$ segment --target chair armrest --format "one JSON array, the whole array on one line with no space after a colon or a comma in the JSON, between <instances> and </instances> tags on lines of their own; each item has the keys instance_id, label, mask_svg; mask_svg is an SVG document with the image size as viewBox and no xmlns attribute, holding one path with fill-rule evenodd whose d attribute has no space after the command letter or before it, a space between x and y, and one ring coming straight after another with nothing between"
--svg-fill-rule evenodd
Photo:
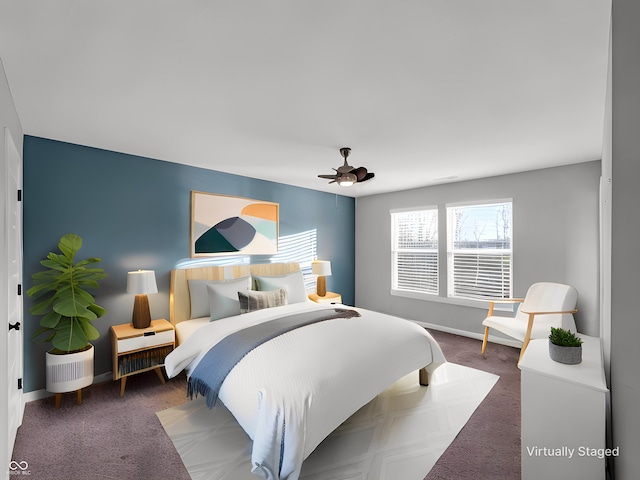
<instances>
[{"instance_id":1,"label":"chair armrest","mask_svg":"<svg viewBox=\"0 0 640 480\"><path fill-rule=\"evenodd\" d=\"M521 312L526 314L533 315L537 315L558 314L574 314L578 312L577 308L572 310L560 311L538 311L534 312L521 310Z\"/></svg>"},{"instance_id":2,"label":"chair armrest","mask_svg":"<svg viewBox=\"0 0 640 480\"><path fill-rule=\"evenodd\" d=\"M494 305L497 304L517 303L521 303L524 302L524 298L513 298L509 299L501 299L491 300L490 302L489 309L487 315L489 317L493 316Z\"/></svg>"},{"instance_id":3,"label":"chair armrest","mask_svg":"<svg viewBox=\"0 0 640 480\"><path fill-rule=\"evenodd\" d=\"M525 299L523 298L512 298L508 299L501 299L491 300L491 303L520 303L524 302Z\"/></svg>"}]
</instances>

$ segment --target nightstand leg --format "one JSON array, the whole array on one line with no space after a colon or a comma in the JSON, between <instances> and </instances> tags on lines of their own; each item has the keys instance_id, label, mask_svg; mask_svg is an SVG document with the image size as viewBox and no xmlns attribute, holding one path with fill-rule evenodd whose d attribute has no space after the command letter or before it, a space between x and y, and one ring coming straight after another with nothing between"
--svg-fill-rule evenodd
<instances>
[{"instance_id":1,"label":"nightstand leg","mask_svg":"<svg viewBox=\"0 0 640 480\"><path fill-rule=\"evenodd\" d=\"M82 403L82 389L78 389L77 392L77 401L78 405L81 405Z\"/></svg>"},{"instance_id":2,"label":"nightstand leg","mask_svg":"<svg viewBox=\"0 0 640 480\"><path fill-rule=\"evenodd\" d=\"M155 369L155 371L158 376L163 384L165 384L165 380L164 376L160 367L159 367Z\"/></svg>"},{"instance_id":3,"label":"nightstand leg","mask_svg":"<svg viewBox=\"0 0 640 480\"><path fill-rule=\"evenodd\" d=\"M426 367L425 367L419 370L419 384L422 386L428 386L429 384L428 373Z\"/></svg>"},{"instance_id":4,"label":"nightstand leg","mask_svg":"<svg viewBox=\"0 0 640 480\"><path fill-rule=\"evenodd\" d=\"M60 408L62 394L60 393L56 393L55 396L55 408L58 409Z\"/></svg>"},{"instance_id":5,"label":"nightstand leg","mask_svg":"<svg viewBox=\"0 0 640 480\"><path fill-rule=\"evenodd\" d=\"M122 377L121 380L120 393L121 398L124 394L126 383L127 377Z\"/></svg>"}]
</instances>

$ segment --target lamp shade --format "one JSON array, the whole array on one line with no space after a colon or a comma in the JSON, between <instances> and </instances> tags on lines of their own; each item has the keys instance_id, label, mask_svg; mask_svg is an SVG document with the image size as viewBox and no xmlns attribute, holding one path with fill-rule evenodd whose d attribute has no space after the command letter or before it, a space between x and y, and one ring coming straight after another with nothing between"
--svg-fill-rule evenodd
<instances>
[{"instance_id":1,"label":"lamp shade","mask_svg":"<svg viewBox=\"0 0 640 480\"><path fill-rule=\"evenodd\" d=\"M128 272L127 281L127 292L135 295L157 293L158 291L155 276L155 272L151 270L140 270L136 271Z\"/></svg>"},{"instance_id":2,"label":"lamp shade","mask_svg":"<svg viewBox=\"0 0 640 480\"><path fill-rule=\"evenodd\" d=\"M316 275L329 276L332 274L331 269L331 261L326 261L316 260L312 262L312 273Z\"/></svg>"}]
</instances>

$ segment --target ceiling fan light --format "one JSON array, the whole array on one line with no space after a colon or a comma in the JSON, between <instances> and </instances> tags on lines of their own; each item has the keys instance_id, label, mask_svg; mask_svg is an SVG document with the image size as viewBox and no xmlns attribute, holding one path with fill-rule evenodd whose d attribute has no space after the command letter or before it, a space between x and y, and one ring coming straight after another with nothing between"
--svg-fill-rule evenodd
<instances>
[{"instance_id":1,"label":"ceiling fan light","mask_svg":"<svg viewBox=\"0 0 640 480\"><path fill-rule=\"evenodd\" d=\"M346 186L351 186L355 183L357 182L357 176L351 173L345 173L347 174L343 174L336 179L337 183L341 186L348 187Z\"/></svg>"}]
</instances>

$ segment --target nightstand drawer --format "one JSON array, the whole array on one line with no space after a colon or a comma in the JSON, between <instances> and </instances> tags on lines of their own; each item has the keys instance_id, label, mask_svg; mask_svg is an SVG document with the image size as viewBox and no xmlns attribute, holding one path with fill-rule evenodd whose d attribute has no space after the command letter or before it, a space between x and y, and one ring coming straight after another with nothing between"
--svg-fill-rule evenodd
<instances>
[{"instance_id":1,"label":"nightstand drawer","mask_svg":"<svg viewBox=\"0 0 640 480\"><path fill-rule=\"evenodd\" d=\"M117 340L117 353L122 353L145 348L152 347L158 345L173 343L174 341L174 329L158 332L150 330L139 336Z\"/></svg>"}]
</instances>

